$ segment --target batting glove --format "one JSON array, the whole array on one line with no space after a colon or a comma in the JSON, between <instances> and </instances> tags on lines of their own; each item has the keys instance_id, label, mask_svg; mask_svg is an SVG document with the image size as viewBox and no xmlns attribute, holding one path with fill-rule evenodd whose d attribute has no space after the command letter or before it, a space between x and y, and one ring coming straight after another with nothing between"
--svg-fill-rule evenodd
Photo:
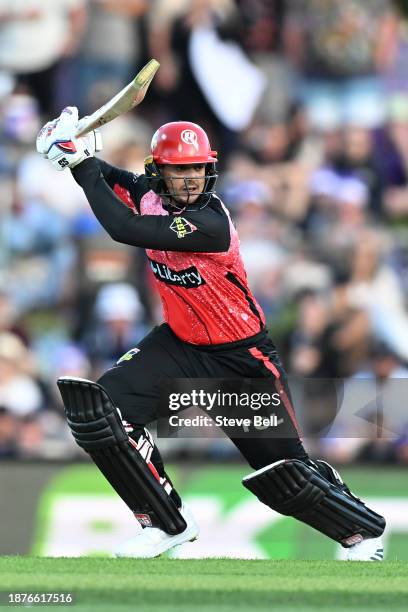
<instances>
[{"instance_id":1,"label":"batting glove","mask_svg":"<svg viewBox=\"0 0 408 612\"><path fill-rule=\"evenodd\" d=\"M78 109L75 107L66 107L58 118L47 123L40 131L37 137L36 146L37 150L42 156L50 161L57 170L61 171L67 168L73 168L102 149L102 139L99 130L94 130L85 136L78 138L75 137L75 133L78 122Z\"/></svg>"}]
</instances>

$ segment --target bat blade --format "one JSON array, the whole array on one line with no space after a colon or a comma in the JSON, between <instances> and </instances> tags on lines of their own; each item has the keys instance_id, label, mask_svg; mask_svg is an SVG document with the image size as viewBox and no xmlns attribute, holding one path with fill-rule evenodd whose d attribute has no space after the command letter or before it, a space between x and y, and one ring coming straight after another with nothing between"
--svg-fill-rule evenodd
<instances>
[{"instance_id":1,"label":"bat blade","mask_svg":"<svg viewBox=\"0 0 408 612\"><path fill-rule=\"evenodd\" d=\"M142 102L149 86L160 65L157 60L152 59L144 66L132 81L105 104L89 116L85 117L79 121L75 136L79 137L84 135L92 130L108 123L120 115L129 111Z\"/></svg>"}]
</instances>

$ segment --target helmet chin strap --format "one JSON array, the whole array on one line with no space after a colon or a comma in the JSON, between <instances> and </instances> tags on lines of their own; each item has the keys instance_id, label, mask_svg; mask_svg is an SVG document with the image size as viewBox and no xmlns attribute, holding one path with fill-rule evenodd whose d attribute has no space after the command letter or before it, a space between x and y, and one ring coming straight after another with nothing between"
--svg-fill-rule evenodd
<instances>
[{"instance_id":1,"label":"helmet chin strap","mask_svg":"<svg viewBox=\"0 0 408 612\"><path fill-rule=\"evenodd\" d=\"M179 208L170 201L176 202L178 201L173 198L163 197L162 195L162 199L168 203L164 205L165 209L171 212L179 214L184 212L191 204L187 203L182 207ZM193 210L200 210L206 207L209 201L208 196L206 198L204 202L200 202L200 197L207 194L200 194L199 199L190 206L196 205L198 207Z\"/></svg>"},{"instance_id":2,"label":"helmet chin strap","mask_svg":"<svg viewBox=\"0 0 408 612\"><path fill-rule=\"evenodd\" d=\"M170 208L172 212L179 213L180 213L184 212L188 205L188 203L187 203L182 207L178 207L174 204L173 203L174 201L177 205L178 203L173 196L169 198L161 198L167 200L168 204L168 208Z\"/></svg>"}]
</instances>

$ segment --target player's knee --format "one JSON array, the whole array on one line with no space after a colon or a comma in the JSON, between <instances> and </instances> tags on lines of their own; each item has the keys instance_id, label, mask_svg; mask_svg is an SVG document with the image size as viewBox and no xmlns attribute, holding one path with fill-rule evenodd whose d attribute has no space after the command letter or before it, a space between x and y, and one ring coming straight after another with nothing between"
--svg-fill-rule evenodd
<instances>
[{"instance_id":1,"label":"player's knee","mask_svg":"<svg viewBox=\"0 0 408 612\"><path fill-rule=\"evenodd\" d=\"M112 400L114 404L118 407L120 403L121 387L123 390L123 384L119 379L118 372L112 369L105 372L96 382L104 388Z\"/></svg>"},{"instance_id":2,"label":"player's knee","mask_svg":"<svg viewBox=\"0 0 408 612\"><path fill-rule=\"evenodd\" d=\"M131 423L133 428L138 432L142 433L144 426L148 420L144 411L139 408L137 399L132 393L128 386L126 380L123 378L121 370L113 368L107 371L98 379L97 383L103 387L111 399L113 404L118 410L121 418L124 423Z\"/></svg>"}]
</instances>

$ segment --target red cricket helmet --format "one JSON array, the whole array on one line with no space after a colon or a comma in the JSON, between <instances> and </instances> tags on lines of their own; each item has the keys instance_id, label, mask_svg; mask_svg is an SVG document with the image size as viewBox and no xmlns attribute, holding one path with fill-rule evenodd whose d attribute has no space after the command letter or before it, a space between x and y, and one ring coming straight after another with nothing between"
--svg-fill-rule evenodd
<instances>
[{"instance_id":1,"label":"red cricket helmet","mask_svg":"<svg viewBox=\"0 0 408 612\"><path fill-rule=\"evenodd\" d=\"M217 152L212 151L207 134L200 126L194 123L185 121L177 121L165 124L158 129L153 136L151 144L151 152L153 157L153 161L157 164L175 164L212 163L217 162Z\"/></svg>"},{"instance_id":2,"label":"red cricket helmet","mask_svg":"<svg viewBox=\"0 0 408 612\"><path fill-rule=\"evenodd\" d=\"M207 134L200 126L194 123L185 121L178 121L165 124L158 129L153 136L151 144L151 155L145 159L145 175L153 191L162 197L164 201L164 207L173 211L178 207L177 194L169 189L162 175L161 165L206 164L205 183L202 193L195 201L201 208L207 204L215 190L215 186L218 176L216 172L217 152L212 151ZM188 183L185 177L185 183L188 191Z\"/></svg>"}]
</instances>

